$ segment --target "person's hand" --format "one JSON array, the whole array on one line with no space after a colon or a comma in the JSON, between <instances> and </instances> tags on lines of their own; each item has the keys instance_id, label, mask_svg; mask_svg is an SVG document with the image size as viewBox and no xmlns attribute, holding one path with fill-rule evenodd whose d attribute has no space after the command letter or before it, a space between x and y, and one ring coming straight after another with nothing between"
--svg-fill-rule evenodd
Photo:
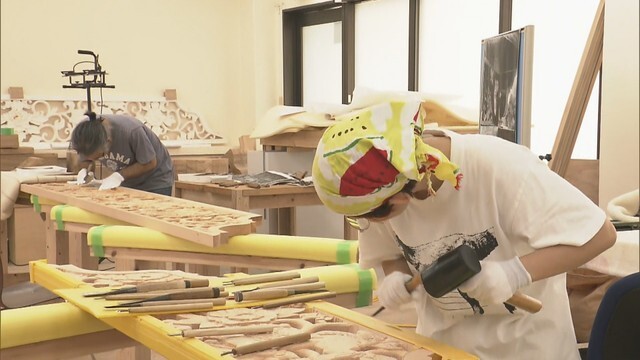
<instances>
[{"instance_id":1,"label":"person's hand","mask_svg":"<svg viewBox=\"0 0 640 360\"><path fill-rule=\"evenodd\" d=\"M92 180L94 176L93 172L88 172L86 168L83 168L78 172L76 180L77 185L83 185L88 183Z\"/></svg>"},{"instance_id":2,"label":"person's hand","mask_svg":"<svg viewBox=\"0 0 640 360\"><path fill-rule=\"evenodd\" d=\"M388 309L397 309L402 305L412 300L412 296L406 289L405 284L412 279L412 276L398 271L395 271L385 277L377 291L377 295L381 305Z\"/></svg>"},{"instance_id":3,"label":"person's hand","mask_svg":"<svg viewBox=\"0 0 640 360\"><path fill-rule=\"evenodd\" d=\"M517 257L504 261L481 261L481 271L459 286L459 290L476 299L482 304L499 304L504 302L511 298L518 289L531 283L531 277L522 264L519 258Z\"/></svg>"},{"instance_id":4,"label":"person's hand","mask_svg":"<svg viewBox=\"0 0 640 360\"><path fill-rule=\"evenodd\" d=\"M99 188L99 190L106 190L113 189L119 187L122 182L124 179L120 173L116 172L115 172L103 180Z\"/></svg>"}]
</instances>

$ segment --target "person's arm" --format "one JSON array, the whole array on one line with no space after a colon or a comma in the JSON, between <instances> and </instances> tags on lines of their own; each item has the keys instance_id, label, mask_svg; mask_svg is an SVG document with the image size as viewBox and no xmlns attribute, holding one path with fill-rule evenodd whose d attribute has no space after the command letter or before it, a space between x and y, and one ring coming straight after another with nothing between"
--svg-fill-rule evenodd
<instances>
[{"instance_id":1,"label":"person's arm","mask_svg":"<svg viewBox=\"0 0 640 360\"><path fill-rule=\"evenodd\" d=\"M125 179L133 178L141 176L147 173L152 171L156 168L157 164L157 159L153 158L151 161L145 164L135 163L120 170L119 172L121 176Z\"/></svg>"},{"instance_id":2,"label":"person's arm","mask_svg":"<svg viewBox=\"0 0 640 360\"><path fill-rule=\"evenodd\" d=\"M592 259L615 244L616 238L616 231L614 225L608 220L605 221L601 228L588 242L581 246L558 245L540 249L521 257L520 261L531 277L532 282L550 277L575 269Z\"/></svg>"},{"instance_id":3,"label":"person's arm","mask_svg":"<svg viewBox=\"0 0 640 360\"><path fill-rule=\"evenodd\" d=\"M383 261L381 264L383 271L385 275L389 275L395 271L398 271L407 274L412 275L411 271L408 264L404 258L396 258L398 259Z\"/></svg>"}]
</instances>

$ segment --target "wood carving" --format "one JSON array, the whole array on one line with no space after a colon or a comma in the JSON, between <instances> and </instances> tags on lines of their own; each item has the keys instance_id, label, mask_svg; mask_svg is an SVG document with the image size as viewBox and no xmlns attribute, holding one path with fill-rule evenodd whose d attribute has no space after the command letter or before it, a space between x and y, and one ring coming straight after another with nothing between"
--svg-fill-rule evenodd
<instances>
[{"instance_id":1,"label":"wood carving","mask_svg":"<svg viewBox=\"0 0 640 360\"><path fill-rule=\"evenodd\" d=\"M422 360L440 359L439 355L396 338L364 327L318 310L297 305L266 310L260 309L237 308L192 314L179 314L159 317L164 321L179 330L214 329L236 329L236 333L220 335L212 335L196 336L196 338L221 351L232 351L236 349L247 348L262 343L269 344L270 340L291 338L296 341L295 336L303 333L310 334L310 340L238 355L234 358L245 360L291 359L404 359L419 351Z\"/></svg>"},{"instance_id":2,"label":"wood carving","mask_svg":"<svg viewBox=\"0 0 640 360\"><path fill-rule=\"evenodd\" d=\"M142 284L147 284L157 282L166 282L185 279L206 278L196 274L188 273L182 271L152 270L126 271L98 271L79 268L73 265L57 265L51 264L51 266L63 272L71 277L97 288L108 287L136 286Z\"/></svg>"},{"instance_id":3,"label":"wood carving","mask_svg":"<svg viewBox=\"0 0 640 360\"><path fill-rule=\"evenodd\" d=\"M122 187L113 190L101 191L91 186L81 186L65 183L47 183L45 184L23 184L20 189L24 192L62 203L71 205L135 225L151 228L183 239L214 247L223 243L231 236L248 234L254 231L261 221L261 215L216 206Z\"/></svg>"}]
</instances>

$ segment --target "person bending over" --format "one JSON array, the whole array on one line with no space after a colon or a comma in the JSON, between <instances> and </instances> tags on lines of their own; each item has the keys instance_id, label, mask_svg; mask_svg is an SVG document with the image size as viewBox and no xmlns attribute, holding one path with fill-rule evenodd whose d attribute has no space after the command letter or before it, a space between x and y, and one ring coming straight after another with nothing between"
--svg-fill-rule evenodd
<instances>
[{"instance_id":1,"label":"person bending over","mask_svg":"<svg viewBox=\"0 0 640 360\"><path fill-rule=\"evenodd\" d=\"M527 148L493 136L476 134L462 135L442 130L423 132L423 117L419 102L390 101L344 115L326 130L318 144L312 169L313 182L320 199L330 209L353 219L359 226L359 264L364 268L380 266L386 275L377 290L379 300L385 308L396 309L413 300L418 314L417 333L475 354L482 359L580 359L572 323L564 273L581 265L615 244L616 230L602 210L577 189L551 170ZM444 296L432 298L421 285L410 294L404 284L440 257L462 244L470 245L480 260L481 271ZM544 304L539 312L530 314L505 302L517 291L538 299Z\"/></svg>"},{"instance_id":2,"label":"person bending over","mask_svg":"<svg viewBox=\"0 0 640 360\"><path fill-rule=\"evenodd\" d=\"M87 118L79 123L73 130L71 137L71 146L78 154L81 169L78 173L78 182L83 184L85 176L91 173L95 159L103 166L110 169L113 173L103 180L99 190L113 189L121 186L171 196L174 179L172 160L166 148L155 134L139 120L133 117L125 115L97 115L93 112L86 114Z\"/></svg>"}]
</instances>

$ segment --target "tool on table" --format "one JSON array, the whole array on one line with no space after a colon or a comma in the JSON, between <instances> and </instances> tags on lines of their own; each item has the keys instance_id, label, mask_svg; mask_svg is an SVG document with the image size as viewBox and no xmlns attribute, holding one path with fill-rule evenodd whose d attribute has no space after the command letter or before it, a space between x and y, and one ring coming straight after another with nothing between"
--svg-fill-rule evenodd
<instances>
[{"instance_id":1,"label":"tool on table","mask_svg":"<svg viewBox=\"0 0 640 360\"><path fill-rule=\"evenodd\" d=\"M424 269L405 284L406 289L411 293L421 282L426 290L431 296L438 298L454 290L467 280L481 271L481 267L480 262L476 253L472 248L464 244L437 259L432 265ZM535 313L541 310L542 304L539 300L517 291L511 298L504 302L531 313ZM381 306L372 316L379 314L385 308Z\"/></svg>"},{"instance_id":2,"label":"tool on table","mask_svg":"<svg viewBox=\"0 0 640 360\"><path fill-rule=\"evenodd\" d=\"M310 293L309 294L293 295L286 298L269 301L266 302L261 305L256 306L251 308L260 308L269 309L291 304L302 303L310 301L335 297L337 295L336 292L328 291L322 291L324 292Z\"/></svg>"},{"instance_id":3,"label":"tool on table","mask_svg":"<svg viewBox=\"0 0 640 360\"><path fill-rule=\"evenodd\" d=\"M244 293L262 290L278 289L283 290L294 290L298 291L313 290L327 290L325 287L325 282L311 282L309 283L304 283L287 285L274 287L270 286L264 286L256 287L252 289L244 290L239 290L235 292L240 292ZM234 295L230 295L229 299L234 299L235 297Z\"/></svg>"},{"instance_id":4,"label":"tool on table","mask_svg":"<svg viewBox=\"0 0 640 360\"><path fill-rule=\"evenodd\" d=\"M185 304L166 305L152 306L133 307L124 309L117 309L116 311L120 312L137 313L150 313L170 311L186 311L184 312L196 311L209 310L214 306L214 302L210 300L211 301L196 302Z\"/></svg>"},{"instance_id":5,"label":"tool on table","mask_svg":"<svg viewBox=\"0 0 640 360\"><path fill-rule=\"evenodd\" d=\"M266 340L244 345L237 346L233 349L229 351L219 354L222 356L231 354L236 355L243 355L251 353L265 350L276 347L284 346L307 341L311 339L311 334L306 332L302 332L302 333Z\"/></svg>"},{"instance_id":6,"label":"tool on table","mask_svg":"<svg viewBox=\"0 0 640 360\"><path fill-rule=\"evenodd\" d=\"M225 285L236 285L234 286L243 285L247 285L254 284L271 282L276 281L289 280L302 277L299 273L293 272L283 272L281 273L273 273L261 275L254 275L242 278L227 281L222 283Z\"/></svg>"},{"instance_id":7,"label":"tool on table","mask_svg":"<svg viewBox=\"0 0 640 360\"><path fill-rule=\"evenodd\" d=\"M226 292L220 291L220 288L212 287L214 288L205 288L189 289L193 291L181 291L173 292L166 294L158 295L151 297L127 303L125 305L133 305L138 303L160 301L172 300L195 299L200 299L225 298L229 294ZM105 306L105 308L110 308L121 307L125 304L115 305Z\"/></svg>"},{"instance_id":8,"label":"tool on table","mask_svg":"<svg viewBox=\"0 0 640 360\"><path fill-rule=\"evenodd\" d=\"M84 297L100 297L110 295L129 293L140 293L161 290L182 289L202 287L205 287L209 285L209 279L186 279L184 280L179 280L164 282L157 282L142 284L136 286L126 287L106 292L96 293L91 293L83 294Z\"/></svg>"},{"instance_id":9,"label":"tool on table","mask_svg":"<svg viewBox=\"0 0 640 360\"><path fill-rule=\"evenodd\" d=\"M202 328L190 330L183 330L177 334L169 334L169 336L196 337L199 336L216 336L240 334L254 334L271 333L276 327L276 325L250 325L248 326L223 327L213 328Z\"/></svg>"},{"instance_id":10,"label":"tool on table","mask_svg":"<svg viewBox=\"0 0 640 360\"><path fill-rule=\"evenodd\" d=\"M139 301L119 304L119 305L106 306L105 309L114 309L123 308L153 306L173 305L186 304L200 303L205 302L212 304L212 306L225 305L226 303L226 298L215 298L211 299L205 298L198 298L196 299L191 299L169 300L147 301Z\"/></svg>"},{"instance_id":11,"label":"tool on table","mask_svg":"<svg viewBox=\"0 0 640 360\"><path fill-rule=\"evenodd\" d=\"M255 289L260 289L278 287L283 287L293 285L312 283L315 283L319 281L319 276L311 276L309 277L302 277L296 278L289 280L285 280L279 281L263 284Z\"/></svg>"},{"instance_id":12,"label":"tool on table","mask_svg":"<svg viewBox=\"0 0 640 360\"><path fill-rule=\"evenodd\" d=\"M189 293L194 292L199 293L204 288L190 288L184 289L165 290L142 293L119 294L103 296L105 300L115 300L119 301L130 300L145 300L157 297L161 295L173 294L177 292L184 293ZM214 287L213 290L214 294L218 293L225 297L225 293L224 288L218 287Z\"/></svg>"},{"instance_id":13,"label":"tool on table","mask_svg":"<svg viewBox=\"0 0 640 360\"><path fill-rule=\"evenodd\" d=\"M240 291L234 293L234 298L236 302L241 302L247 300L260 300L271 299L284 298L293 295L309 293L313 293L326 292L326 289L300 290L290 289L286 289L270 288L268 289L262 289L251 291L244 292Z\"/></svg>"},{"instance_id":14,"label":"tool on table","mask_svg":"<svg viewBox=\"0 0 640 360\"><path fill-rule=\"evenodd\" d=\"M335 331L354 332L354 325L346 322L331 322L314 324L306 326L298 327L297 323L286 321L289 319L281 319L278 323L287 323L302 331L299 333L257 342L245 345L241 345L222 355L230 354L239 355L243 355L276 347L294 344L310 340L312 333L323 331Z\"/></svg>"}]
</instances>

